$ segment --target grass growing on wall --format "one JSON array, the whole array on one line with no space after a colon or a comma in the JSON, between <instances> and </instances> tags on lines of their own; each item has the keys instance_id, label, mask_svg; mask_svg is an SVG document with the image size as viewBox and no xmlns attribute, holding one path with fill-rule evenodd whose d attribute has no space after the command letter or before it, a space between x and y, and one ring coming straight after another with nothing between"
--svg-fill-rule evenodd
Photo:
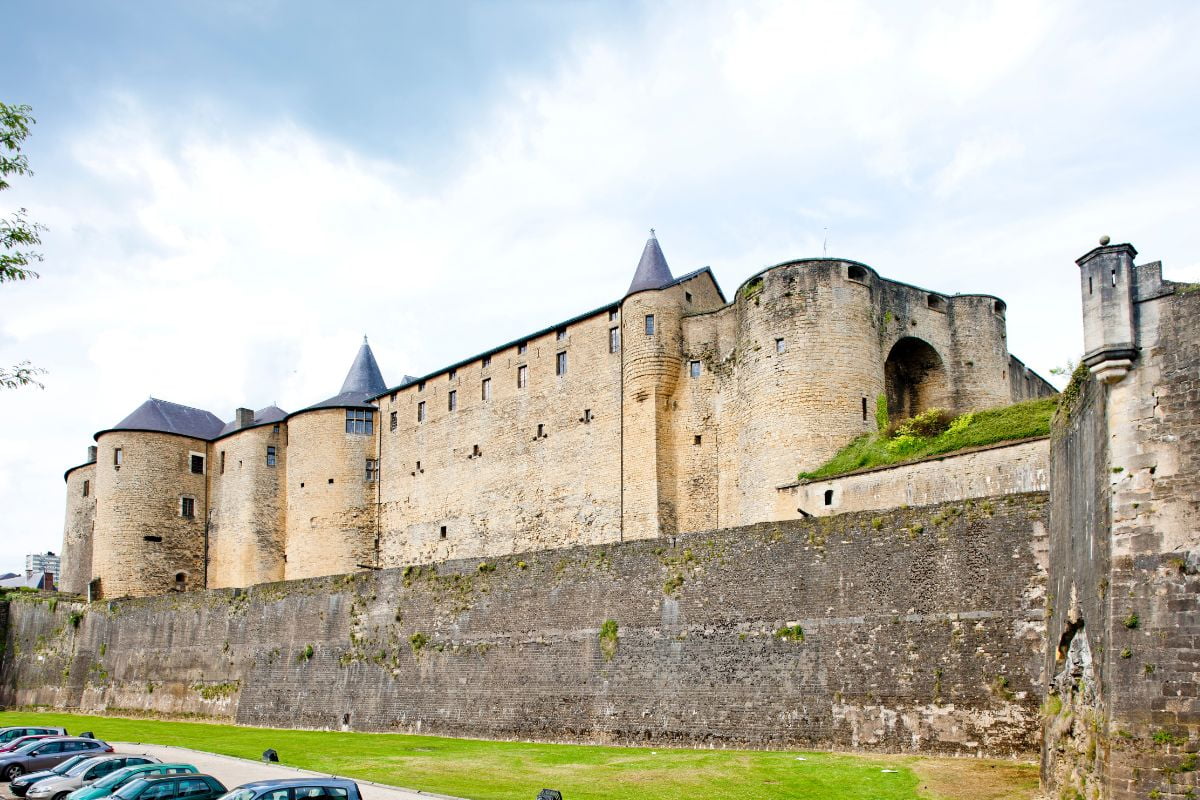
<instances>
[{"instance_id":1,"label":"grass growing on wall","mask_svg":"<svg viewBox=\"0 0 1200 800\"><path fill-rule=\"evenodd\" d=\"M173 745L257 760L268 746L278 751L282 764L475 800L534 800L542 787L561 790L565 800L626 800L637 797L658 800L781 800L786 797L828 800L1024 800L1035 796L1038 780L1036 765L999 761L821 753L631 748L502 742L423 736L262 729L213 724L42 713L0 712L0 726L31 723L66 726L70 731L91 730L105 740Z\"/></svg>"},{"instance_id":2,"label":"grass growing on wall","mask_svg":"<svg viewBox=\"0 0 1200 800\"><path fill-rule=\"evenodd\" d=\"M854 440L818 469L798 474L799 480L828 478L861 469L900 463L954 452L962 449L1033 437L1049 435L1051 419L1058 403L1057 396L1026 401L1009 406L968 413L952 419L936 408L896 425L882 425L879 432L864 435Z\"/></svg>"}]
</instances>

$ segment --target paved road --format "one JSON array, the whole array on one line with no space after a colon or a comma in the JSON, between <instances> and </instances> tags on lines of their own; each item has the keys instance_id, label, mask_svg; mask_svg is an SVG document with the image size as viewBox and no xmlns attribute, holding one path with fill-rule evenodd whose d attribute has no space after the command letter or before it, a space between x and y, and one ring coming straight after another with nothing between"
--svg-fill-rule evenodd
<instances>
[{"instance_id":1,"label":"paved road","mask_svg":"<svg viewBox=\"0 0 1200 800\"><path fill-rule=\"evenodd\" d=\"M272 764L203 752L186 748L136 743L111 742L117 752L153 755L164 762L181 762L194 764L203 772L214 775L229 788L248 782L276 778L293 778L307 776L323 776L324 774L278 764ZM459 800L446 796L357 780L365 800L429 800L434 797L446 800ZM12 800L6 784L0 784L4 787L0 795L5 800Z\"/></svg>"}]
</instances>

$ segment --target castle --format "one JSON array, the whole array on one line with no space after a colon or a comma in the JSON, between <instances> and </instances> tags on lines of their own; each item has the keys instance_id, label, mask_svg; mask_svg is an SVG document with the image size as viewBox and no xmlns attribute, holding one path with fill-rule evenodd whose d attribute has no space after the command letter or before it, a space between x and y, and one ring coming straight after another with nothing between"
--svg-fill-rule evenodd
<instances>
[{"instance_id":1,"label":"castle","mask_svg":"<svg viewBox=\"0 0 1200 800\"><path fill-rule=\"evenodd\" d=\"M962 412L1053 394L1054 389L1006 350L1005 303L991 294L947 295L882 278L867 265L840 259L802 259L772 266L749 278L728 301L708 267L675 278L652 231L624 298L428 374L388 387L365 339L338 394L299 411L237 409L229 423L209 412L151 398L114 426L97 432L86 463L68 469L62 588L96 598L154 594L198 587L233 587L433 561L661 537L863 507L830 489L814 500L796 497L794 476L823 462L853 438L875 429L875 397L884 395L895 418L936 407Z\"/></svg>"}]
</instances>

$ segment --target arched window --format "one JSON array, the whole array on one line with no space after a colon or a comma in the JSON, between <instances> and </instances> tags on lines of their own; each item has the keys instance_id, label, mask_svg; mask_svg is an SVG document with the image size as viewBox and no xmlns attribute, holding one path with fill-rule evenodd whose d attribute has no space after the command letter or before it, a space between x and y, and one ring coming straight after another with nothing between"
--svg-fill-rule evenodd
<instances>
[{"instance_id":1,"label":"arched window","mask_svg":"<svg viewBox=\"0 0 1200 800\"><path fill-rule=\"evenodd\" d=\"M174 587L175 591L183 592L187 590L187 574L184 572L179 572L175 574L175 585Z\"/></svg>"}]
</instances>

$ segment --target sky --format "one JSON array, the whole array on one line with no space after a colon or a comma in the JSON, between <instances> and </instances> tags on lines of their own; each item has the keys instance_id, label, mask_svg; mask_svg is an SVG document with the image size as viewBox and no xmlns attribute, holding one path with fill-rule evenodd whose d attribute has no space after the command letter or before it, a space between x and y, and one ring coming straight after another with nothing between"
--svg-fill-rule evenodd
<instances>
[{"instance_id":1,"label":"sky","mask_svg":"<svg viewBox=\"0 0 1200 800\"><path fill-rule=\"evenodd\" d=\"M1162 259L1167 279L1200 281L1200 47L1200 4L1103 2L810 3L806 2L387 2L51 0L9 6L0 65L0 101L32 105L37 122L25 149L35 173L0 194L0 216L22 207L45 227L39 281L0 284L0 365L28 360L45 369L44 387L0 392L0 573L21 568L25 553L61 549L65 470L84 461L93 433L116 423L150 396L207 409L228 420L237 406L299 408L335 394L365 334L390 385L620 298L653 226L675 275L710 265L728 295L751 274L778 262L825 254L866 262L885 276L942 292L993 293L1006 299L1010 350L1043 375L1082 353L1077 259L1105 235L1138 248L1140 263Z\"/></svg>"}]
</instances>

